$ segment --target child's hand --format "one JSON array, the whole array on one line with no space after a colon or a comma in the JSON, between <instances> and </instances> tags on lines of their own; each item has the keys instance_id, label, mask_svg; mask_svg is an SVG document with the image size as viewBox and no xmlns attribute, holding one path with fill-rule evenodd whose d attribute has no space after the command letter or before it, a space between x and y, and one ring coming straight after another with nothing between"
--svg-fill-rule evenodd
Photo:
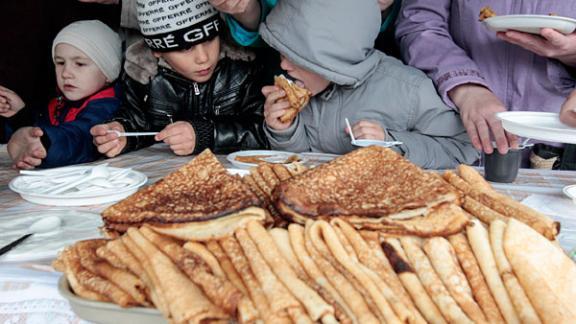
<instances>
[{"instance_id":1,"label":"child's hand","mask_svg":"<svg viewBox=\"0 0 576 324\"><path fill-rule=\"evenodd\" d=\"M576 127L576 90L574 90L567 99L562 106L562 108L560 114L560 120L565 124L574 127Z\"/></svg>"},{"instance_id":2,"label":"child's hand","mask_svg":"<svg viewBox=\"0 0 576 324\"><path fill-rule=\"evenodd\" d=\"M7 148L9 155L14 162L13 167L20 169L32 169L41 164L42 160L46 157L47 153L41 142L40 139L44 132L38 127L23 127L14 133L8 143Z\"/></svg>"},{"instance_id":3,"label":"child's hand","mask_svg":"<svg viewBox=\"0 0 576 324\"><path fill-rule=\"evenodd\" d=\"M266 99L264 106L264 115L266 124L271 128L275 130L282 130L286 129L290 126L292 122L287 123L283 123L278 119L286 113L288 108L290 108L290 103L285 99L286 93L278 87L274 86L266 86L262 88L262 92Z\"/></svg>"},{"instance_id":4,"label":"child's hand","mask_svg":"<svg viewBox=\"0 0 576 324\"><path fill-rule=\"evenodd\" d=\"M13 91L0 85L0 116L8 118L13 116L25 106L25 104L19 96Z\"/></svg>"},{"instance_id":5,"label":"child's hand","mask_svg":"<svg viewBox=\"0 0 576 324\"><path fill-rule=\"evenodd\" d=\"M382 140L386 140L386 133L385 129L381 127L379 123L374 122L370 121L362 120L355 123L352 127L352 129L355 139L367 139ZM348 128L346 126L344 131L349 134Z\"/></svg>"},{"instance_id":6,"label":"child's hand","mask_svg":"<svg viewBox=\"0 0 576 324\"><path fill-rule=\"evenodd\" d=\"M194 150L196 142L196 135L193 127L190 123L183 121L177 121L177 122L167 125L160 133L155 136L155 141L162 141L170 146L170 149L177 155L190 155Z\"/></svg>"},{"instance_id":7,"label":"child's hand","mask_svg":"<svg viewBox=\"0 0 576 324\"><path fill-rule=\"evenodd\" d=\"M100 124L95 126L90 129L90 133L93 137L93 143L97 148L100 153L105 155L108 157L112 157L116 156L123 150L127 143L126 136L119 137L116 133L107 131L111 130L115 130L121 132L125 131L123 126L118 122L112 122L105 124Z\"/></svg>"}]
</instances>

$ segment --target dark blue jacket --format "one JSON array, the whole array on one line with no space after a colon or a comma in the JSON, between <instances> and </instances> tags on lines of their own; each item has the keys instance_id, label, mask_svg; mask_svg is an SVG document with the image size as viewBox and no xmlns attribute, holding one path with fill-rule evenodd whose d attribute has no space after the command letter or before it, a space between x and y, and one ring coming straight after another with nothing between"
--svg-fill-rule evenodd
<instances>
[{"instance_id":1,"label":"dark blue jacket","mask_svg":"<svg viewBox=\"0 0 576 324\"><path fill-rule=\"evenodd\" d=\"M42 162L41 167L48 168L94 161L101 156L93 143L93 139L90 133L90 128L98 124L106 122L113 118L121 102L118 94L118 90L113 87L108 87L81 101L68 101L62 96L54 99L49 103L47 113L42 114L35 125L43 130L42 142L47 151L47 156Z\"/></svg>"}]
</instances>

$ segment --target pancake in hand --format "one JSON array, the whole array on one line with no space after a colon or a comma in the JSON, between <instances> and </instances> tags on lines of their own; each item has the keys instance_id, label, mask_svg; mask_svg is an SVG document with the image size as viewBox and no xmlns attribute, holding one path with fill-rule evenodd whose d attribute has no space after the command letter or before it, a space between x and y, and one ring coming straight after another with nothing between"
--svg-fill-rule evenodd
<instances>
[{"instance_id":1,"label":"pancake in hand","mask_svg":"<svg viewBox=\"0 0 576 324\"><path fill-rule=\"evenodd\" d=\"M274 77L274 85L282 89L286 94L286 99L290 102L290 107L286 113L279 118L282 123L292 122L297 115L306 105L309 101L311 94L308 90L297 85L293 82L287 79L282 75Z\"/></svg>"}]
</instances>

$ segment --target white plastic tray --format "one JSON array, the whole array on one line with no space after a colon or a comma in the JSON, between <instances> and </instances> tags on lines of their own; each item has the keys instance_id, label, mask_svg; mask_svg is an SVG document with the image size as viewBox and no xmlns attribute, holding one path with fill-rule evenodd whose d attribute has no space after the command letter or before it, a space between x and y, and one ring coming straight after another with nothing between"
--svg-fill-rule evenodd
<instances>
[{"instance_id":1,"label":"white plastic tray","mask_svg":"<svg viewBox=\"0 0 576 324\"><path fill-rule=\"evenodd\" d=\"M483 21L488 28L496 32L512 30L535 34L540 34L540 30L543 28L552 28L564 34L571 34L576 28L576 20L568 17L541 15L503 15L488 18Z\"/></svg>"}]
</instances>

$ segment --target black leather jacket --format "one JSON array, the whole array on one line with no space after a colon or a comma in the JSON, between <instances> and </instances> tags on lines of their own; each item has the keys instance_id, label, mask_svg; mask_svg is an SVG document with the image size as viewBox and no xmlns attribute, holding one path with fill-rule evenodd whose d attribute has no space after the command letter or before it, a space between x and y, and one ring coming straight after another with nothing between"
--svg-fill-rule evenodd
<instances>
[{"instance_id":1,"label":"black leather jacket","mask_svg":"<svg viewBox=\"0 0 576 324\"><path fill-rule=\"evenodd\" d=\"M157 73L146 86L124 74L122 80L124 87L124 97L123 104L114 120L120 122L127 131L160 131L171 122L184 121L191 123L196 133L196 144L193 155L207 148L217 153L226 153L243 149L261 149L269 147L263 128L263 106L265 98L260 92L264 82L262 75L262 66L254 62L234 61L228 58L220 60L211 79L204 83L197 83L184 77L173 71L160 66ZM124 152L152 145L154 141L152 136L128 137L128 142Z\"/></svg>"}]
</instances>

